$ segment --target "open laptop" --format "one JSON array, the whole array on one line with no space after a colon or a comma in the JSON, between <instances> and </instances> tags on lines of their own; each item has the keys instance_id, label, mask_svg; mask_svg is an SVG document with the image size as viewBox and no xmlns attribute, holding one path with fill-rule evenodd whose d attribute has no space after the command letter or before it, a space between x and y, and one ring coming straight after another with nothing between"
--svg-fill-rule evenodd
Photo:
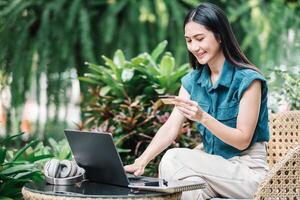
<instances>
[{"instance_id":1,"label":"open laptop","mask_svg":"<svg viewBox=\"0 0 300 200\"><path fill-rule=\"evenodd\" d=\"M120 157L113 142L113 139L111 135L106 133L71 130L66 129L65 134L76 162L80 166L84 168L86 172L86 178L91 181L115 185L148 190L166 192L172 193L173 192L197 189L201 189L205 187L205 182L183 181L168 181L161 179L142 176L137 176L126 174Z\"/></svg>"}]
</instances>

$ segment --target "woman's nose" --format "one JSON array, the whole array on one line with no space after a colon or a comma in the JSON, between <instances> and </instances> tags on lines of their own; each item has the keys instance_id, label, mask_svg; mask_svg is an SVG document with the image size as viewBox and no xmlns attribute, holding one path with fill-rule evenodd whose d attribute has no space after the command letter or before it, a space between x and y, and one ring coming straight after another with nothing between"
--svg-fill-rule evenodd
<instances>
[{"instance_id":1,"label":"woman's nose","mask_svg":"<svg viewBox=\"0 0 300 200\"><path fill-rule=\"evenodd\" d=\"M195 52L199 51L200 48L198 44L196 43L192 43L191 46L191 50Z\"/></svg>"}]
</instances>

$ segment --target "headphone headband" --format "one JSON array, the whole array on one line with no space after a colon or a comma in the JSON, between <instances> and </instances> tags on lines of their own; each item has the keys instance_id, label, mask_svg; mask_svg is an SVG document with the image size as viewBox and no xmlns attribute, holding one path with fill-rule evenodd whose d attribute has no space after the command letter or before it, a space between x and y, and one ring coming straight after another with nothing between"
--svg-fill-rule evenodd
<instances>
[{"instance_id":1,"label":"headphone headband","mask_svg":"<svg viewBox=\"0 0 300 200\"><path fill-rule=\"evenodd\" d=\"M67 160L60 161L56 159L52 159L46 162L44 169L44 173L46 182L52 185L72 185L76 183L80 182L85 179L85 170L77 165L75 161L71 161ZM67 177L60 177L59 173L60 174L62 174L62 171L66 172L66 170L74 172L77 172L74 174L70 174L66 176L65 172L64 174L62 175ZM64 168L62 167L73 168L71 169L65 169L65 171L60 168ZM70 164L66 164L66 162L70 162ZM74 167L75 168L77 169L75 171Z\"/></svg>"}]
</instances>

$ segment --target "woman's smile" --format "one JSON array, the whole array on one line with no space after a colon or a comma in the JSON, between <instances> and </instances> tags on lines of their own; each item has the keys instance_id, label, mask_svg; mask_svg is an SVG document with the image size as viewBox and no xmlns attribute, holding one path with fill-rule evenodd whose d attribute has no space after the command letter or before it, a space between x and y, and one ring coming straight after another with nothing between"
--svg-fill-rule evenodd
<instances>
[{"instance_id":1,"label":"woman's smile","mask_svg":"<svg viewBox=\"0 0 300 200\"><path fill-rule=\"evenodd\" d=\"M203 52L199 52L195 53L197 58L201 58L200 59L204 57L204 54L205 56L207 52L205 51L201 51Z\"/></svg>"}]
</instances>

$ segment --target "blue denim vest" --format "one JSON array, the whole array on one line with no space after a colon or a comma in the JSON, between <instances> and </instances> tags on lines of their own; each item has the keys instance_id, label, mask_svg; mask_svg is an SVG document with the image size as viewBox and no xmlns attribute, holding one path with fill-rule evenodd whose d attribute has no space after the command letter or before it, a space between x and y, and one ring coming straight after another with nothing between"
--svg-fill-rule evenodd
<instances>
[{"instance_id":1,"label":"blue denim vest","mask_svg":"<svg viewBox=\"0 0 300 200\"><path fill-rule=\"evenodd\" d=\"M196 101L203 110L224 124L233 128L236 128L237 117L239 110L239 103L243 94L254 80L260 80L262 84L262 91L260 112L257 124L250 146L257 142L269 140L268 115L267 100L267 94L268 90L265 78L259 73L251 69L243 68L235 66L227 61L225 61L219 80L213 85L212 85L210 77L210 70L207 65L201 68L202 69L193 70L186 75L181 79L182 86L187 90L190 95L191 100ZM240 155L241 151L225 143L214 135L201 124L197 122L196 126L202 136L205 151L210 154L219 155L227 159L235 156Z\"/></svg>"}]
</instances>

